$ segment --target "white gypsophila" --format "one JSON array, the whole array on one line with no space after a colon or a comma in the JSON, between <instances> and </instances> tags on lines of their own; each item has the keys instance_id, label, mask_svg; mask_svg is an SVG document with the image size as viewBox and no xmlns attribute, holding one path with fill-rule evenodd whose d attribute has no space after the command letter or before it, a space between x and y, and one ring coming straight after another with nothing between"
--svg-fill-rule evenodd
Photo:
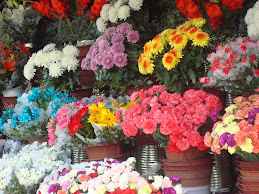
<instances>
[{"instance_id":1,"label":"white gypsophila","mask_svg":"<svg viewBox=\"0 0 259 194\"><path fill-rule=\"evenodd\" d=\"M129 0L129 5L132 9L136 11L140 10L143 4L143 0Z\"/></svg>"},{"instance_id":2,"label":"white gypsophila","mask_svg":"<svg viewBox=\"0 0 259 194\"><path fill-rule=\"evenodd\" d=\"M110 4L105 4L105 6L104 4L100 13L100 17L101 17L103 21L108 21L109 17L108 13L110 6Z\"/></svg>"},{"instance_id":3,"label":"white gypsophila","mask_svg":"<svg viewBox=\"0 0 259 194\"><path fill-rule=\"evenodd\" d=\"M78 48L72 45L66 45L63 49L63 53L65 56L76 57L79 55L79 51Z\"/></svg>"},{"instance_id":4,"label":"white gypsophila","mask_svg":"<svg viewBox=\"0 0 259 194\"><path fill-rule=\"evenodd\" d=\"M35 75L36 70L33 65L34 64L29 64L28 63L24 66L24 70L23 74L24 72L24 77L28 80L30 81Z\"/></svg>"},{"instance_id":5,"label":"white gypsophila","mask_svg":"<svg viewBox=\"0 0 259 194\"><path fill-rule=\"evenodd\" d=\"M63 68L69 71L74 71L78 68L79 64L79 60L78 59L74 57L64 56L61 60L61 64L62 68Z\"/></svg>"},{"instance_id":6,"label":"white gypsophila","mask_svg":"<svg viewBox=\"0 0 259 194\"><path fill-rule=\"evenodd\" d=\"M112 23L117 23L118 19L118 15L117 11L118 11L116 8L111 6L108 12L109 21Z\"/></svg>"},{"instance_id":7,"label":"white gypsophila","mask_svg":"<svg viewBox=\"0 0 259 194\"><path fill-rule=\"evenodd\" d=\"M42 50L44 53L49 52L55 50L56 44L54 43L49 43L51 44L47 44Z\"/></svg>"},{"instance_id":8,"label":"white gypsophila","mask_svg":"<svg viewBox=\"0 0 259 194\"><path fill-rule=\"evenodd\" d=\"M106 21L104 21L100 16L96 21L96 25L99 32L105 32L107 28L107 24Z\"/></svg>"},{"instance_id":9,"label":"white gypsophila","mask_svg":"<svg viewBox=\"0 0 259 194\"><path fill-rule=\"evenodd\" d=\"M49 70L49 74L51 77L55 77L56 78L62 75L63 71L61 64L62 63L52 63L51 65L50 63Z\"/></svg>"},{"instance_id":10,"label":"white gypsophila","mask_svg":"<svg viewBox=\"0 0 259 194\"><path fill-rule=\"evenodd\" d=\"M118 10L118 17L120 20L124 20L125 21L130 15L130 7L127 5L122 5Z\"/></svg>"}]
</instances>

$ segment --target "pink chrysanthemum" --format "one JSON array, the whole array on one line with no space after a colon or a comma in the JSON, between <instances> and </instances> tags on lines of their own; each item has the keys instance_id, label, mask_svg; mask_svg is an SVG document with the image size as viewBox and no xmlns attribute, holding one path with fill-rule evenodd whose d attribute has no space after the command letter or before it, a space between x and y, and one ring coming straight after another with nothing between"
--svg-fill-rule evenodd
<instances>
[{"instance_id":1,"label":"pink chrysanthemum","mask_svg":"<svg viewBox=\"0 0 259 194\"><path fill-rule=\"evenodd\" d=\"M113 44L117 42L121 42L121 44L124 40L124 36L120 33L116 33L118 34L114 34L111 39L111 43Z\"/></svg>"},{"instance_id":2,"label":"pink chrysanthemum","mask_svg":"<svg viewBox=\"0 0 259 194\"><path fill-rule=\"evenodd\" d=\"M104 35L108 37L111 37L115 32L116 34L116 29L117 31L116 27L109 27L105 32L105 34Z\"/></svg>"},{"instance_id":3,"label":"pink chrysanthemum","mask_svg":"<svg viewBox=\"0 0 259 194\"><path fill-rule=\"evenodd\" d=\"M114 43L110 48L110 50L111 50L113 54L119 53L123 53L125 50L125 48L123 44L119 42Z\"/></svg>"},{"instance_id":4,"label":"pink chrysanthemum","mask_svg":"<svg viewBox=\"0 0 259 194\"><path fill-rule=\"evenodd\" d=\"M99 45L99 52L106 52L104 51L110 47L110 46L108 41L104 39L100 41L98 47Z\"/></svg>"},{"instance_id":5,"label":"pink chrysanthemum","mask_svg":"<svg viewBox=\"0 0 259 194\"><path fill-rule=\"evenodd\" d=\"M48 143L51 147L53 145L56 140L54 132L52 129L48 129L48 136L49 138Z\"/></svg>"},{"instance_id":6,"label":"pink chrysanthemum","mask_svg":"<svg viewBox=\"0 0 259 194\"><path fill-rule=\"evenodd\" d=\"M127 55L124 53L117 53L115 54L114 54L113 58L114 64L118 67L123 67L127 65Z\"/></svg>"},{"instance_id":7,"label":"pink chrysanthemum","mask_svg":"<svg viewBox=\"0 0 259 194\"><path fill-rule=\"evenodd\" d=\"M93 59L90 64L90 68L92 71L96 71L98 68L97 64L96 63Z\"/></svg>"},{"instance_id":8,"label":"pink chrysanthemum","mask_svg":"<svg viewBox=\"0 0 259 194\"><path fill-rule=\"evenodd\" d=\"M127 36L127 40L132 43L137 43L139 40L139 33L136 31L130 31Z\"/></svg>"},{"instance_id":9,"label":"pink chrysanthemum","mask_svg":"<svg viewBox=\"0 0 259 194\"><path fill-rule=\"evenodd\" d=\"M110 69L114 66L113 59L112 55L107 55L103 58L102 63L103 67L107 69Z\"/></svg>"},{"instance_id":10,"label":"pink chrysanthemum","mask_svg":"<svg viewBox=\"0 0 259 194\"><path fill-rule=\"evenodd\" d=\"M123 33L127 33L131 31L132 31L132 25L128 23L125 22L123 23L118 26L117 27L117 31Z\"/></svg>"},{"instance_id":11,"label":"pink chrysanthemum","mask_svg":"<svg viewBox=\"0 0 259 194\"><path fill-rule=\"evenodd\" d=\"M95 62L100 65L101 65L103 58L103 54L102 53L98 53L95 57Z\"/></svg>"}]
</instances>

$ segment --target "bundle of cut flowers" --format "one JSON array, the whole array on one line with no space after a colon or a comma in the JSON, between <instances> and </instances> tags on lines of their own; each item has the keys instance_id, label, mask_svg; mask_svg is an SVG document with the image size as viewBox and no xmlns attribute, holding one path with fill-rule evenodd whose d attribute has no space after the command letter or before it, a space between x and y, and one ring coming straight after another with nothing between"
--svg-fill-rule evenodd
<instances>
[{"instance_id":1,"label":"bundle of cut flowers","mask_svg":"<svg viewBox=\"0 0 259 194\"><path fill-rule=\"evenodd\" d=\"M213 129L212 133L207 132L204 138L205 144L209 147L211 147L212 152L216 152L217 154L221 154L221 150L227 150L231 154L235 153L239 155L243 158L250 159L259 159L259 122L259 96L257 93L246 98L242 96L240 96L234 99L235 104L230 106L225 109L226 113L224 114L221 120L215 123Z\"/></svg>"},{"instance_id":2,"label":"bundle of cut flowers","mask_svg":"<svg viewBox=\"0 0 259 194\"><path fill-rule=\"evenodd\" d=\"M87 55L83 60L81 65L82 69L86 69L95 71L96 76L96 80L99 81L101 87L107 86L111 89L119 88L123 91L127 86L131 85L135 85L141 81L141 76L138 72L136 64L137 64L136 58L139 54L138 51L139 51L137 43L139 40L139 33L136 31L134 31L132 25L127 23L123 23L116 27L112 27L108 28L104 34L100 37L97 40L91 47Z\"/></svg>"},{"instance_id":3,"label":"bundle of cut flowers","mask_svg":"<svg viewBox=\"0 0 259 194\"><path fill-rule=\"evenodd\" d=\"M258 87L259 83L259 71L258 58L257 56L259 52L259 41L250 40L247 38L243 38L239 37L235 41L225 45L224 46L219 44L216 49L216 52L211 53L207 58L211 65L208 73L208 77L204 77L200 79L200 82L205 84L205 86L209 86L213 85L221 87L228 92L238 93L242 93L243 91L250 92L256 91Z\"/></svg>"},{"instance_id":4,"label":"bundle of cut flowers","mask_svg":"<svg viewBox=\"0 0 259 194\"><path fill-rule=\"evenodd\" d=\"M138 62L139 72L142 74L151 74L156 77L160 84L165 85L166 89L172 91L176 91L181 92L185 86L195 84L197 79L203 76L204 68L203 63L206 56L204 47L208 45L209 39L209 35L201 30L201 28L206 22L206 20L202 18L199 18L188 21L174 29L167 29L153 38L153 39L146 43L144 47L143 53L140 54Z\"/></svg>"},{"instance_id":5,"label":"bundle of cut flowers","mask_svg":"<svg viewBox=\"0 0 259 194\"><path fill-rule=\"evenodd\" d=\"M24 77L30 81L34 78L35 82L39 83L43 87L54 87L56 90L66 92L74 89L78 86L79 82L78 74L79 72L78 65L79 67L79 61L76 57L79 55L79 51L76 47L72 45L68 45L64 47L62 51L55 48L56 44L52 43L45 46L44 48L31 56L24 68Z\"/></svg>"},{"instance_id":6,"label":"bundle of cut flowers","mask_svg":"<svg viewBox=\"0 0 259 194\"><path fill-rule=\"evenodd\" d=\"M68 97L68 94L57 92L50 88L45 90L41 90L36 88L32 88L28 93L24 93L17 98L17 103L14 108L4 111L0 119L0 130L9 137L13 137L25 140L31 139L35 140L45 138L47 137L47 133L46 126L48 121L51 116L55 117L56 113L59 108L65 104L70 103L77 99Z\"/></svg>"},{"instance_id":7,"label":"bundle of cut flowers","mask_svg":"<svg viewBox=\"0 0 259 194\"><path fill-rule=\"evenodd\" d=\"M47 143L39 144L38 142L32 143L34 144L24 146L23 148L16 153L4 154L0 161L1 164L0 169L0 190L4 191L4 193L35 193L39 185L38 184L42 181L44 177L59 166L66 163L70 163L70 159L67 158L67 154L57 146L49 147L48 148Z\"/></svg>"},{"instance_id":8,"label":"bundle of cut flowers","mask_svg":"<svg viewBox=\"0 0 259 194\"><path fill-rule=\"evenodd\" d=\"M128 136L136 136L139 131L145 134L151 134L156 142L157 142L161 145L169 146L171 152L179 153L190 148L190 146L197 147L201 150L207 149L202 137L205 133L202 128L203 123L204 124L214 111L220 110L222 106L218 97L208 94L204 91L191 89L186 91L182 96L176 93L168 93L164 87L159 85L156 85L147 90L141 90L132 94L130 98L131 101L136 101L135 105L125 111L124 114L118 111L116 117L121 119L121 126L125 135ZM205 129L206 131L211 129Z\"/></svg>"},{"instance_id":9,"label":"bundle of cut flowers","mask_svg":"<svg viewBox=\"0 0 259 194\"><path fill-rule=\"evenodd\" d=\"M97 97L94 103L90 104L87 104L80 101L65 105L60 108L57 112L56 117L52 117L47 125L50 145L56 144L60 146L70 146L74 145L73 140L81 140L78 142L83 142L89 145L94 145L100 143L108 143L119 142L122 137L122 131L119 124L115 118L115 113L119 107L121 109L126 109L130 107L133 103L128 103L127 97L119 97L117 100L111 97L107 98L103 97ZM87 98L83 100L88 101Z\"/></svg>"},{"instance_id":10,"label":"bundle of cut flowers","mask_svg":"<svg viewBox=\"0 0 259 194\"><path fill-rule=\"evenodd\" d=\"M181 179L177 176L168 177L158 176L154 176L154 182L150 183L142 177L140 175L138 172L134 171L135 158L128 158L127 160L121 163L117 160L111 159L105 159L104 161L94 162L96 161L88 162L84 162L80 164L72 165L63 165L59 167L59 169L55 170L48 176L44 180L41 184L36 194L46 194L50 193L57 194L65 193L69 194L76 193L101 194L113 194L111 193L119 194L130 193L135 194L139 193L140 194L162 193L167 194L182 194Z\"/></svg>"}]
</instances>

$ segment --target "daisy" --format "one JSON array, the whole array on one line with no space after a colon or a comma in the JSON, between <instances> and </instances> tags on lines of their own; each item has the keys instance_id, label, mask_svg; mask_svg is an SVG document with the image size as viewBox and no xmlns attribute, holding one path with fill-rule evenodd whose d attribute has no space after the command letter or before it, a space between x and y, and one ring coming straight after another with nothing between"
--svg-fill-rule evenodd
<instances>
[{"instance_id":1,"label":"daisy","mask_svg":"<svg viewBox=\"0 0 259 194\"><path fill-rule=\"evenodd\" d=\"M152 60L150 58L144 57L141 64L140 62L138 65L140 73L145 75L148 74L152 74L154 69L154 66L156 65L154 65Z\"/></svg>"},{"instance_id":2,"label":"daisy","mask_svg":"<svg viewBox=\"0 0 259 194\"><path fill-rule=\"evenodd\" d=\"M167 53L166 53L163 58L162 61L163 64L165 68L169 71L176 66L178 62L176 58L173 54Z\"/></svg>"},{"instance_id":3,"label":"daisy","mask_svg":"<svg viewBox=\"0 0 259 194\"><path fill-rule=\"evenodd\" d=\"M209 39L209 35L207 33L203 32L196 32L193 38L193 41L192 45L199 46L203 47L208 45Z\"/></svg>"}]
</instances>

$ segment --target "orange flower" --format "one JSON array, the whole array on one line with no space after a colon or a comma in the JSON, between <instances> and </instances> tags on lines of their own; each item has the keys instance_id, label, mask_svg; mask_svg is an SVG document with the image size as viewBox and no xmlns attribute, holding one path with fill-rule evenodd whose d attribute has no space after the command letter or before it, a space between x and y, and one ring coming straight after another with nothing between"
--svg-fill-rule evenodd
<instances>
[{"instance_id":1,"label":"orange flower","mask_svg":"<svg viewBox=\"0 0 259 194\"><path fill-rule=\"evenodd\" d=\"M24 43L20 44L19 42L18 45L18 46L20 50L20 53L24 53L26 52L30 55L29 49L30 51L30 47L26 47Z\"/></svg>"},{"instance_id":2,"label":"orange flower","mask_svg":"<svg viewBox=\"0 0 259 194\"><path fill-rule=\"evenodd\" d=\"M243 4L245 0L222 0L221 2L223 6L226 6L228 10L229 11L231 12L232 11L243 8Z\"/></svg>"},{"instance_id":3,"label":"orange flower","mask_svg":"<svg viewBox=\"0 0 259 194\"><path fill-rule=\"evenodd\" d=\"M15 62L17 61L11 62L9 58L6 62L2 61L2 63L4 66L3 71L2 69L2 73L4 71L9 71L7 70L12 71L17 71L17 69L13 66L17 63Z\"/></svg>"}]
</instances>

